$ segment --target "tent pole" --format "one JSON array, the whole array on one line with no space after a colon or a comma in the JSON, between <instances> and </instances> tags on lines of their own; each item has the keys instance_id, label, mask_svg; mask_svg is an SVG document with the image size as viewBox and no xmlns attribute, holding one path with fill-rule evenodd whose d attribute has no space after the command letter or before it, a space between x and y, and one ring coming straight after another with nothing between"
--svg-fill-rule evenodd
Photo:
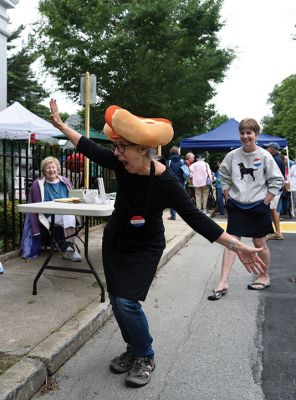
<instances>
[{"instance_id":1,"label":"tent pole","mask_svg":"<svg viewBox=\"0 0 296 400\"><path fill-rule=\"evenodd\" d=\"M290 171L289 156L289 152L288 147L287 145L285 149L286 151L287 156L287 160L288 174L287 179L290 183L290 193L291 209L291 214L294 218L295 214L293 198L291 191L290 173Z\"/></svg>"}]
</instances>

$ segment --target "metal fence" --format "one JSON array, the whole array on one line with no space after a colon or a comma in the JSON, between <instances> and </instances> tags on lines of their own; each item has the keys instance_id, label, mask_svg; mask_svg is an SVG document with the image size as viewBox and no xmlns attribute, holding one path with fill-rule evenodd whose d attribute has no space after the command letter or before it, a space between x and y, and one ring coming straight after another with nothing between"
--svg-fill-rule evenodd
<instances>
[{"instance_id":1,"label":"metal fence","mask_svg":"<svg viewBox=\"0 0 296 400\"><path fill-rule=\"evenodd\" d=\"M53 156L60 160L61 166L61 175L68 177L71 181L74 188L82 188L84 181L83 155L76 152L72 149L64 149L57 145L51 145L46 143L29 145L24 141L20 141L0 140L0 254L16 249L20 248L21 235L24 221L24 215L17 212L17 204L27 202L30 189L33 180L42 176L40 166L43 159L48 156ZM97 178L103 176L106 192L111 192L116 191L116 183L111 171L103 168L90 161L89 172L89 188L97 188ZM91 221L92 225L100 223L105 219L101 218L95 218Z\"/></svg>"}]
</instances>

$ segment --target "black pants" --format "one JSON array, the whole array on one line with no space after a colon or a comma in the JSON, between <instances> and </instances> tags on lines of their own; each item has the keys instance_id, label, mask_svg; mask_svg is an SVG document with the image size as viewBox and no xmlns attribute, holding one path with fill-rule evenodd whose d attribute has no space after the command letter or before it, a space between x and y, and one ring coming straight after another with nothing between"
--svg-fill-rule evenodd
<instances>
[{"instance_id":1,"label":"black pants","mask_svg":"<svg viewBox=\"0 0 296 400\"><path fill-rule=\"evenodd\" d=\"M66 241L63 227L61 226L55 226L55 241L57 244L61 252L65 252L70 243ZM50 233L46 228L46 227L42 225L41 228L41 244L46 246L50 246Z\"/></svg>"}]
</instances>

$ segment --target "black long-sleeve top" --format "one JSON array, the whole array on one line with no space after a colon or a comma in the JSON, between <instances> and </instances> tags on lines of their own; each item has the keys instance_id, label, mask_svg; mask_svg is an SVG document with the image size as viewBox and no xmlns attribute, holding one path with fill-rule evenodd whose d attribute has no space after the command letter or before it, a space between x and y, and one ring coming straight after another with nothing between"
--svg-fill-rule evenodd
<instances>
[{"instance_id":1,"label":"black long-sleeve top","mask_svg":"<svg viewBox=\"0 0 296 400\"><path fill-rule=\"evenodd\" d=\"M77 146L77 150L82 153L91 160L104 167L114 170L117 182L117 192L115 204L115 209L106 226L103 241L103 260L108 289L112 294L126 297L144 299L156 270L159 259L165 246L164 227L162 218L163 210L167 208L173 208L191 228L212 242L216 241L223 232L222 228L196 208L189 195L172 172L167 168L165 172L160 175L151 177L129 173L109 148L105 148L82 136ZM145 224L139 228L134 227L130 222L133 216L144 216ZM148 267L142 270L144 254L148 251L151 255L147 260ZM143 286L138 292L132 285ZM128 276L132 274L134 279ZM131 263L136 265L131 267Z\"/></svg>"}]
</instances>

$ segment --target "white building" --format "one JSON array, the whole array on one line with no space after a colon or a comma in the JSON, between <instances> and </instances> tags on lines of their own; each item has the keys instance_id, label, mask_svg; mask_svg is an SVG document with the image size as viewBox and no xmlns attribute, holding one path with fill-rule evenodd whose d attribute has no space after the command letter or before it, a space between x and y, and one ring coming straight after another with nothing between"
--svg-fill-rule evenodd
<instances>
[{"instance_id":1,"label":"white building","mask_svg":"<svg viewBox=\"0 0 296 400\"><path fill-rule=\"evenodd\" d=\"M19 0L0 0L0 111L7 107L7 37L9 36L8 29L8 25L9 19L7 14L7 10L15 7Z\"/></svg>"}]
</instances>

